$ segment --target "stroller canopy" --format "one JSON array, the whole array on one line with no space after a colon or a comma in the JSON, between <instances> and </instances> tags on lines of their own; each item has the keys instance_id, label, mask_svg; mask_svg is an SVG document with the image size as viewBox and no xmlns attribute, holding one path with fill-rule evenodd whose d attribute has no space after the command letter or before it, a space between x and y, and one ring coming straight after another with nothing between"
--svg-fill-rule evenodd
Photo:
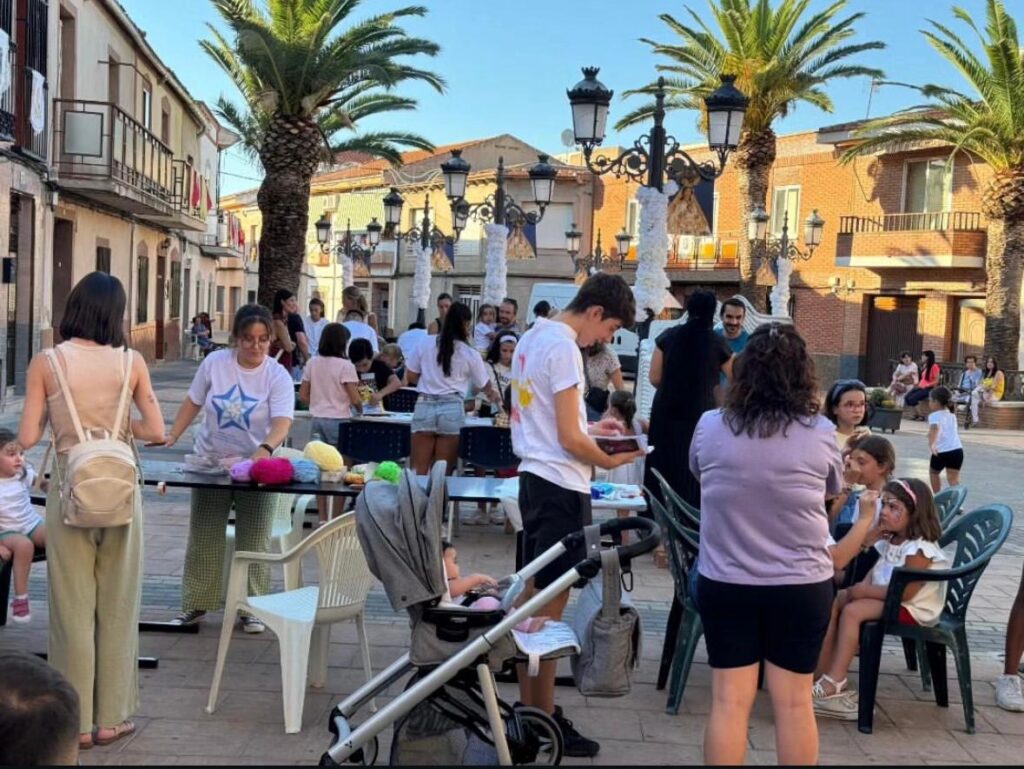
<instances>
[{"instance_id":1,"label":"stroller canopy","mask_svg":"<svg viewBox=\"0 0 1024 769\"><path fill-rule=\"evenodd\" d=\"M358 536L371 573L381 581L392 607L397 610L440 598L446 591L442 558L441 532L443 515L448 501L445 478L446 462L436 462L431 470L426 492L422 490L413 471L403 470L397 485L385 482L369 482L356 500L355 509Z\"/></svg>"}]
</instances>

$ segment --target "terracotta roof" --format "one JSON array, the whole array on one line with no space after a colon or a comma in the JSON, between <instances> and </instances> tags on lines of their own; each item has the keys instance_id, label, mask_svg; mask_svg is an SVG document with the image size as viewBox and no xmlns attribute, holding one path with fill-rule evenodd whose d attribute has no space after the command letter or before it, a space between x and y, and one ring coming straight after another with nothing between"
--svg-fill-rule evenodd
<instances>
[{"instance_id":1,"label":"terracotta roof","mask_svg":"<svg viewBox=\"0 0 1024 769\"><path fill-rule=\"evenodd\" d=\"M320 184L375 175L390 168L391 164L387 160L375 159L353 167L316 175L313 180L313 184ZM489 141L498 137L487 137L435 147L434 151L414 150L402 153L403 165L410 165L433 157L446 156L454 149L462 149Z\"/></svg>"}]
</instances>

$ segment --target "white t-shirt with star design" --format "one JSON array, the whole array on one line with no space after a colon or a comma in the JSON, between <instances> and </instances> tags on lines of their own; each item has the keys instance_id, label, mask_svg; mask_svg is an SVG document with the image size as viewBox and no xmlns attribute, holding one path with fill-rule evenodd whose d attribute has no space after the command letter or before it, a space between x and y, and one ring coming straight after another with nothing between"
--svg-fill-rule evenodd
<instances>
[{"instance_id":1,"label":"white t-shirt with star design","mask_svg":"<svg viewBox=\"0 0 1024 769\"><path fill-rule=\"evenodd\" d=\"M209 354L200 365L188 392L188 399L202 408L203 420L194 442L194 451L197 455L228 457L233 456L250 457L269 435L272 419L280 417L294 418L294 382L286 369L269 356L256 369L246 369L239 365L234 349L222 349Z\"/></svg>"}]
</instances>

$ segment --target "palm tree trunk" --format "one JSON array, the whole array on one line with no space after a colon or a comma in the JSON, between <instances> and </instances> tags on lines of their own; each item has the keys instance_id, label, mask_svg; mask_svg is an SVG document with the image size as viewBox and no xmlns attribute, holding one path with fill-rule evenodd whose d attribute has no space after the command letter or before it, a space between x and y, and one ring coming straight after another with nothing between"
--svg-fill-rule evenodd
<instances>
[{"instance_id":1,"label":"palm tree trunk","mask_svg":"<svg viewBox=\"0 0 1024 769\"><path fill-rule=\"evenodd\" d=\"M770 172L776 156L776 138L774 132L770 128L757 132L744 132L739 145L732 158L737 168L740 193L741 215L741 231L739 239L739 264L740 292L759 312L767 312L766 292L756 285L756 256L747 237L748 228L752 212L758 207L766 208Z\"/></svg>"},{"instance_id":2,"label":"palm tree trunk","mask_svg":"<svg viewBox=\"0 0 1024 769\"><path fill-rule=\"evenodd\" d=\"M260 158L266 174L256 197L263 222L259 248L259 278L258 301L265 306L272 307L274 293L283 288L298 293L302 265L305 259L311 181L322 157L323 137L312 119L278 114L272 119L260 147Z\"/></svg>"},{"instance_id":3,"label":"palm tree trunk","mask_svg":"<svg viewBox=\"0 0 1024 769\"><path fill-rule=\"evenodd\" d=\"M1002 368L1011 369L1020 369L1019 350L1021 322L1020 307L1022 284L1022 261L1024 257L1024 219L990 219L988 227L986 265L986 305L985 342L986 354L996 358Z\"/></svg>"}]
</instances>

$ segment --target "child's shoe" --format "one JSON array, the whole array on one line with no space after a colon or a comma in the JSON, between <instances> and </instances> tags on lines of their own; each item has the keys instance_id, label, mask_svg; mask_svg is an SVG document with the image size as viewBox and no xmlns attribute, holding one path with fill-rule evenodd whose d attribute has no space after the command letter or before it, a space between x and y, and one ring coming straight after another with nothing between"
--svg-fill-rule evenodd
<instances>
[{"instance_id":1,"label":"child's shoe","mask_svg":"<svg viewBox=\"0 0 1024 769\"><path fill-rule=\"evenodd\" d=\"M31 619L29 600L26 595L21 597L16 597L12 600L11 607L11 617L14 622L19 623L29 623Z\"/></svg>"},{"instance_id":2,"label":"child's shoe","mask_svg":"<svg viewBox=\"0 0 1024 769\"><path fill-rule=\"evenodd\" d=\"M826 674L821 676L814 684L812 690L812 699L814 711L816 715L850 721L856 721L858 717L858 699L855 694L846 689L847 679L836 681Z\"/></svg>"}]
</instances>

